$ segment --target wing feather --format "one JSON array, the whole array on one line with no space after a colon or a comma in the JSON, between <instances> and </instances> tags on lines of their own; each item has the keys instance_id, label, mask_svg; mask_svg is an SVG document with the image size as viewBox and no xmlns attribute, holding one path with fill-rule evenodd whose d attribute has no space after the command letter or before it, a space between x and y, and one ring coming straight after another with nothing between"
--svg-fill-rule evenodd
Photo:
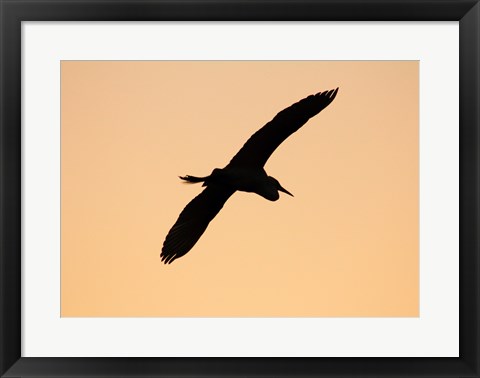
<instances>
[{"instance_id":1,"label":"wing feather","mask_svg":"<svg viewBox=\"0 0 480 378\"><path fill-rule=\"evenodd\" d=\"M164 242L160 256L162 261L166 264L169 264L175 260L190 251L205 231L212 219L216 216L230 196L234 193L234 189L210 185L196 197L183 209L174 225L170 230Z\"/></svg>"},{"instance_id":2,"label":"wing feather","mask_svg":"<svg viewBox=\"0 0 480 378\"><path fill-rule=\"evenodd\" d=\"M338 89L321 92L307 97L294 104L278 113L274 118L263 127L251 136L240 150L232 159L227 167L241 167L262 168L265 164L270 156L281 143L302 126L312 117L328 106L334 99L338 91Z\"/></svg>"}]
</instances>

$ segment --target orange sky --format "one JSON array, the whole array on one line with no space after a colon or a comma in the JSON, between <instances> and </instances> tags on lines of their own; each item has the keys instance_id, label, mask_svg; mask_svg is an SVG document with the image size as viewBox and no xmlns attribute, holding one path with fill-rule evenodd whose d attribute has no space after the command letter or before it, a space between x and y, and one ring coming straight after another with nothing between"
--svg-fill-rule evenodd
<instances>
[{"instance_id":1,"label":"orange sky","mask_svg":"<svg viewBox=\"0 0 480 378\"><path fill-rule=\"evenodd\" d=\"M66 61L61 63L61 315L68 317L101 316L266 317L418 316L418 67L417 61L240 62ZM250 136L283 109L310 94L340 86L335 101L279 147L265 166L268 173L278 179L295 197L284 196L272 203L254 194L234 193L193 250L167 267L158 258L164 238L186 204L201 191L200 185L183 185L177 176L186 174L206 176L216 167L223 167Z\"/></svg>"}]
</instances>

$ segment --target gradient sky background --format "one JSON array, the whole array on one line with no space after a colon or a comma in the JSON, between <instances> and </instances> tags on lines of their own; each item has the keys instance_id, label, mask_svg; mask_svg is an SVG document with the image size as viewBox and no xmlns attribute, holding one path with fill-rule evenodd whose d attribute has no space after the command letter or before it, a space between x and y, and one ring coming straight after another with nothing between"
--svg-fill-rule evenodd
<instances>
[{"instance_id":1,"label":"gradient sky background","mask_svg":"<svg viewBox=\"0 0 480 378\"><path fill-rule=\"evenodd\" d=\"M418 197L418 82L419 66L417 61L206 62L108 61L62 61L61 66L61 316L68 317L128 316L209 317L310 317L419 316ZM200 185L182 185L177 175L207 175L216 167L224 167L249 137L284 108L313 93L341 87L335 101L279 147L264 168L296 197L282 195L278 202L270 202L254 194L236 193L212 222L204 235L188 254L166 267L159 258L163 240L185 205L201 191Z\"/></svg>"}]
</instances>

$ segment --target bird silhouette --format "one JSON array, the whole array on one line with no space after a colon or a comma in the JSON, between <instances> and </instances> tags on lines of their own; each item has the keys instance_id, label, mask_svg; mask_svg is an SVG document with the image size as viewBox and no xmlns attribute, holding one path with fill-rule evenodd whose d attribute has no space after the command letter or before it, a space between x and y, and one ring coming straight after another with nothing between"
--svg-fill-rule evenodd
<instances>
[{"instance_id":1,"label":"bird silhouette","mask_svg":"<svg viewBox=\"0 0 480 378\"><path fill-rule=\"evenodd\" d=\"M223 169L215 168L209 176L199 177L187 175L179 178L188 183L203 183L202 187L207 187L185 207L165 239L160 257L165 264L169 264L190 251L205 231L212 219L216 216L230 196L237 191L250 192L255 193L271 201L279 200L279 191L293 196L289 191L282 187L278 180L268 175L263 167L271 155L282 142L331 103L337 95L338 88L309 96L281 111L269 122L250 137L244 145Z\"/></svg>"}]
</instances>

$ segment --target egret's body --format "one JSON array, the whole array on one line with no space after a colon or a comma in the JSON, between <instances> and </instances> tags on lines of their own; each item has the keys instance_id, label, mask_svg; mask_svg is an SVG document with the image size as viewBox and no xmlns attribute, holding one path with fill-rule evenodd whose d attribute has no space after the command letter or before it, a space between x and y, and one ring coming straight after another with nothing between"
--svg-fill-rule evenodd
<instances>
[{"instance_id":1,"label":"egret's body","mask_svg":"<svg viewBox=\"0 0 480 378\"><path fill-rule=\"evenodd\" d=\"M186 254L195 244L204 232L210 222L221 209L230 196L237 191L255 193L270 201L275 201L279 199L279 191L294 196L281 186L277 179L267 175L263 167L273 152L284 140L331 103L338 92L338 88L312 95L290 106L279 113L268 123L254 134L250 138L224 169L215 168L210 175L205 177L186 176L179 178L190 183L197 183L202 182L206 188L186 206L169 232L163 246L161 256L163 262L169 263Z\"/></svg>"},{"instance_id":2,"label":"egret's body","mask_svg":"<svg viewBox=\"0 0 480 378\"><path fill-rule=\"evenodd\" d=\"M204 186L211 185L220 185L229 187L236 191L255 193L271 201L275 201L279 199L278 190L283 191L288 194L291 194L279 186L278 182L273 178L268 176L266 172L263 168L257 169L238 167L227 167L223 169L215 168L211 175L205 178ZM181 179L188 181L189 176L187 176Z\"/></svg>"},{"instance_id":3,"label":"egret's body","mask_svg":"<svg viewBox=\"0 0 480 378\"><path fill-rule=\"evenodd\" d=\"M279 195L278 190L286 192L282 187L281 189L276 185L277 181L271 177L268 176L264 169L259 170L237 169L234 168L230 170L226 170L231 177L236 189L236 190L246 192L255 193L271 201L275 201L279 199Z\"/></svg>"}]
</instances>

